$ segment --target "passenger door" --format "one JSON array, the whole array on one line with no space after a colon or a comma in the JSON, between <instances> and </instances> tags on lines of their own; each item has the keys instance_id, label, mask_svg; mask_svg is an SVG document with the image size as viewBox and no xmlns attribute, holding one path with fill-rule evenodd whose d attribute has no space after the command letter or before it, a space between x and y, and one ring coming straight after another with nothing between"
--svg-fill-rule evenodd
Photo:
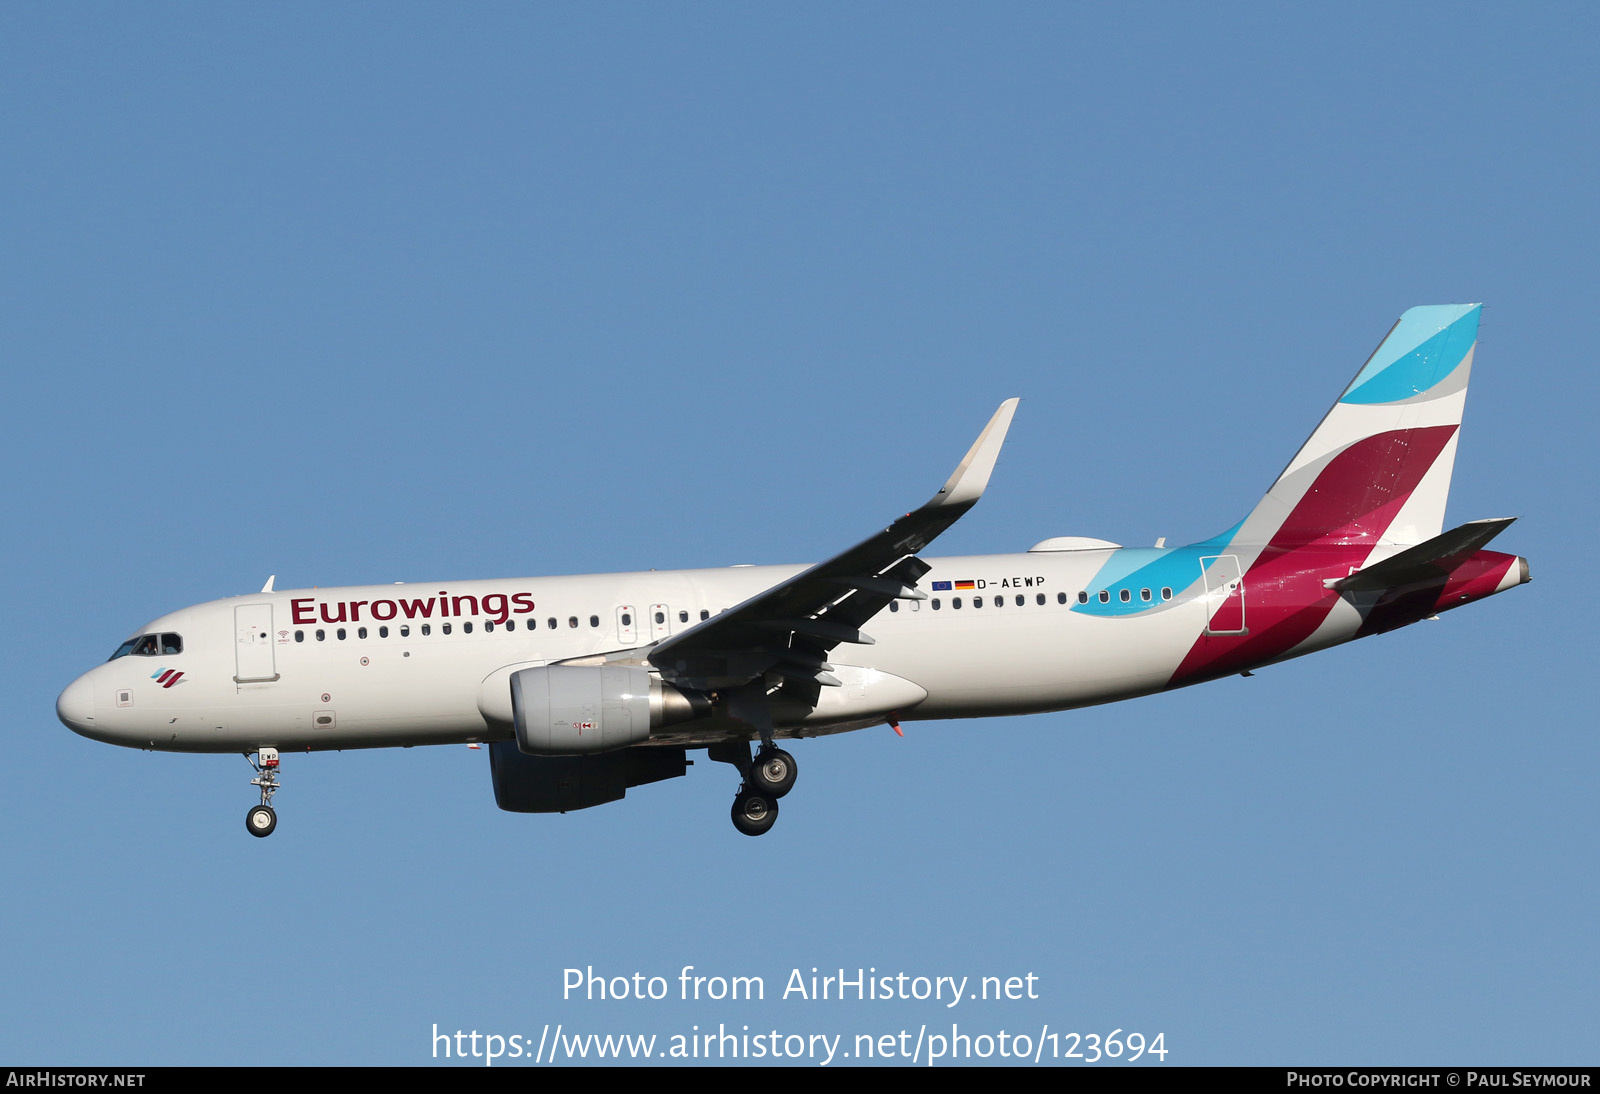
<instances>
[{"instance_id":1,"label":"passenger door","mask_svg":"<svg viewBox=\"0 0 1600 1094\"><path fill-rule=\"evenodd\" d=\"M275 653L272 637L273 613L270 603L237 606L235 610L236 636L236 681L240 683L273 681L279 679L275 667Z\"/></svg>"}]
</instances>

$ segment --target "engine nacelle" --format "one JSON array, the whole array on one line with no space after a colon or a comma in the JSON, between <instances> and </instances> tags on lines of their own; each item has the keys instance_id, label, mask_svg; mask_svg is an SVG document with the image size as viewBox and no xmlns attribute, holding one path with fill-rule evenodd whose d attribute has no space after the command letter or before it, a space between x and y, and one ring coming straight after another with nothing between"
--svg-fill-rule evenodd
<instances>
[{"instance_id":1,"label":"engine nacelle","mask_svg":"<svg viewBox=\"0 0 1600 1094\"><path fill-rule=\"evenodd\" d=\"M513 723L517 749L532 756L576 756L611 751L644 741L652 730L711 713L708 697L667 684L643 669L624 666L557 666L522 669L510 677Z\"/></svg>"},{"instance_id":2,"label":"engine nacelle","mask_svg":"<svg viewBox=\"0 0 1600 1094\"><path fill-rule=\"evenodd\" d=\"M568 812L622 799L629 787L685 775L688 764L684 748L660 747L639 748L597 756L538 757L523 754L512 741L493 741L489 746L495 801L502 810L526 813Z\"/></svg>"}]
</instances>

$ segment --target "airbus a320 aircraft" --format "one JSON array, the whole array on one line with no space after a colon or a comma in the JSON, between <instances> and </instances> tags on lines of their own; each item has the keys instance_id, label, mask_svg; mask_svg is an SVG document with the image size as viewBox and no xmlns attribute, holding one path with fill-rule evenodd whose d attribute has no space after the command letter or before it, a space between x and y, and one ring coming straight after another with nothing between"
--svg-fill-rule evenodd
<instances>
[{"instance_id":1,"label":"airbus a320 aircraft","mask_svg":"<svg viewBox=\"0 0 1600 1094\"><path fill-rule=\"evenodd\" d=\"M944 486L926 504L851 548L810 568L775 566L283 591L273 589L191 607L152 621L60 694L58 717L80 735L133 748L187 752L243 752L256 768L261 801L246 814L250 834L271 834L280 751L486 742L497 805L515 812L565 812L621 799L629 788L685 774L690 748L737 767L741 780L731 812L738 831L754 836L769 831L796 776L795 758L774 743L914 720L1038 713L1104 703L1214 679L1412 623L1528 581L1525 559L1483 549L1511 520L1479 520L1441 531L1481 309L1479 305L1414 307L1402 316L1258 505L1225 533L1183 547L1134 548L1077 536L1045 540L1021 554L925 559L920 554L983 494L1017 403L1004 402Z\"/></svg>"}]
</instances>

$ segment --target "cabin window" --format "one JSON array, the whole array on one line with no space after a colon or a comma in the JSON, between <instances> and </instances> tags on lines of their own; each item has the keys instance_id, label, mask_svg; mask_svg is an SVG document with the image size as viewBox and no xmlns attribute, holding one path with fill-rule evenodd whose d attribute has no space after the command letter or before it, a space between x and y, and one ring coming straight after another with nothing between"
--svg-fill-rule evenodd
<instances>
[{"instance_id":1,"label":"cabin window","mask_svg":"<svg viewBox=\"0 0 1600 1094\"><path fill-rule=\"evenodd\" d=\"M420 627L420 634L423 636L429 636L431 633L431 624L424 623Z\"/></svg>"},{"instance_id":2,"label":"cabin window","mask_svg":"<svg viewBox=\"0 0 1600 1094\"><path fill-rule=\"evenodd\" d=\"M296 630L294 636L296 643L303 643L304 639L304 632L301 630Z\"/></svg>"},{"instance_id":3,"label":"cabin window","mask_svg":"<svg viewBox=\"0 0 1600 1094\"><path fill-rule=\"evenodd\" d=\"M364 626L358 629L358 638L363 639L367 638L368 635L367 628Z\"/></svg>"},{"instance_id":4,"label":"cabin window","mask_svg":"<svg viewBox=\"0 0 1600 1094\"><path fill-rule=\"evenodd\" d=\"M347 639L347 632L345 628L339 628L336 632L336 636L338 640L343 641Z\"/></svg>"},{"instance_id":5,"label":"cabin window","mask_svg":"<svg viewBox=\"0 0 1600 1094\"><path fill-rule=\"evenodd\" d=\"M931 606L933 610L941 610L941 602L940 598L933 598L931 602Z\"/></svg>"},{"instance_id":6,"label":"cabin window","mask_svg":"<svg viewBox=\"0 0 1600 1094\"><path fill-rule=\"evenodd\" d=\"M1152 591L1148 588L1142 588L1140 594L1142 602L1150 602L1152 599Z\"/></svg>"},{"instance_id":7,"label":"cabin window","mask_svg":"<svg viewBox=\"0 0 1600 1094\"><path fill-rule=\"evenodd\" d=\"M973 598L973 605L975 609L980 609L984 606L984 602L982 596L977 596Z\"/></svg>"},{"instance_id":8,"label":"cabin window","mask_svg":"<svg viewBox=\"0 0 1600 1094\"><path fill-rule=\"evenodd\" d=\"M448 622L442 624L441 630L442 634L447 635L451 634L452 630L452 624Z\"/></svg>"},{"instance_id":9,"label":"cabin window","mask_svg":"<svg viewBox=\"0 0 1600 1094\"><path fill-rule=\"evenodd\" d=\"M600 622L598 615L591 615L590 620L589 620L591 628L599 628Z\"/></svg>"},{"instance_id":10,"label":"cabin window","mask_svg":"<svg viewBox=\"0 0 1600 1094\"><path fill-rule=\"evenodd\" d=\"M578 617L574 616L569 618L568 622L569 628L577 628L579 625Z\"/></svg>"},{"instance_id":11,"label":"cabin window","mask_svg":"<svg viewBox=\"0 0 1600 1094\"><path fill-rule=\"evenodd\" d=\"M557 619L551 616L547 621L548 629L557 629L558 625Z\"/></svg>"},{"instance_id":12,"label":"cabin window","mask_svg":"<svg viewBox=\"0 0 1600 1094\"><path fill-rule=\"evenodd\" d=\"M891 600L889 604L889 610L893 613L897 613L899 610L899 604L897 600Z\"/></svg>"},{"instance_id":13,"label":"cabin window","mask_svg":"<svg viewBox=\"0 0 1600 1094\"><path fill-rule=\"evenodd\" d=\"M474 624L470 621L463 622L463 633L468 634L473 633Z\"/></svg>"},{"instance_id":14,"label":"cabin window","mask_svg":"<svg viewBox=\"0 0 1600 1094\"><path fill-rule=\"evenodd\" d=\"M996 595L994 598L994 606L999 607L1003 607L1004 603L1004 597L1000 595ZM1020 595L1017 599L1019 605L1022 601Z\"/></svg>"},{"instance_id":15,"label":"cabin window","mask_svg":"<svg viewBox=\"0 0 1600 1094\"><path fill-rule=\"evenodd\" d=\"M1080 591L1077 595L1078 604L1087 604L1089 601L1089 594L1085 591Z\"/></svg>"},{"instance_id":16,"label":"cabin window","mask_svg":"<svg viewBox=\"0 0 1600 1094\"><path fill-rule=\"evenodd\" d=\"M378 633L380 638L387 638L389 635L389 628L386 626L380 626Z\"/></svg>"},{"instance_id":17,"label":"cabin window","mask_svg":"<svg viewBox=\"0 0 1600 1094\"><path fill-rule=\"evenodd\" d=\"M408 637L410 632L409 625L402 625L399 629L399 635L402 637Z\"/></svg>"},{"instance_id":18,"label":"cabin window","mask_svg":"<svg viewBox=\"0 0 1600 1094\"><path fill-rule=\"evenodd\" d=\"M622 626L627 627L632 625L631 613L626 612L622 613L620 621ZM660 622L659 613L658 614L657 622Z\"/></svg>"},{"instance_id":19,"label":"cabin window","mask_svg":"<svg viewBox=\"0 0 1600 1094\"><path fill-rule=\"evenodd\" d=\"M1161 591L1161 597L1163 601L1171 601L1173 594L1171 587L1163 587Z\"/></svg>"},{"instance_id":20,"label":"cabin window","mask_svg":"<svg viewBox=\"0 0 1600 1094\"><path fill-rule=\"evenodd\" d=\"M654 613L654 621L657 625L661 625L665 623L665 613L659 611Z\"/></svg>"},{"instance_id":21,"label":"cabin window","mask_svg":"<svg viewBox=\"0 0 1600 1094\"><path fill-rule=\"evenodd\" d=\"M505 623L505 628L508 630L516 630L516 619L507 619Z\"/></svg>"},{"instance_id":22,"label":"cabin window","mask_svg":"<svg viewBox=\"0 0 1600 1094\"><path fill-rule=\"evenodd\" d=\"M1036 604L1041 606L1046 603L1046 599L1045 594L1039 592L1036 596ZM1064 593L1063 595L1063 601L1064 599Z\"/></svg>"},{"instance_id":23,"label":"cabin window","mask_svg":"<svg viewBox=\"0 0 1600 1094\"><path fill-rule=\"evenodd\" d=\"M958 597L953 597L951 603L953 609L960 609L962 606L962 598Z\"/></svg>"},{"instance_id":24,"label":"cabin window","mask_svg":"<svg viewBox=\"0 0 1600 1094\"><path fill-rule=\"evenodd\" d=\"M688 614L687 610L680 610L679 615L680 623L688 623Z\"/></svg>"},{"instance_id":25,"label":"cabin window","mask_svg":"<svg viewBox=\"0 0 1600 1094\"><path fill-rule=\"evenodd\" d=\"M710 614L708 610L702 609L699 614L700 621L704 621L708 619Z\"/></svg>"},{"instance_id":26,"label":"cabin window","mask_svg":"<svg viewBox=\"0 0 1600 1094\"><path fill-rule=\"evenodd\" d=\"M1120 590L1119 596L1122 603L1129 603L1131 600L1131 591L1126 588Z\"/></svg>"},{"instance_id":27,"label":"cabin window","mask_svg":"<svg viewBox=\"0 0 1600 1094\"><path fill-rule=\"evenodd\" d=\"M325 640L326 636L325 631L319 628L315 633L316 640L320 642Z\"/></svg>"},{"instance_id":28,"label":"cabin window","mask_svg":"<svg viewBox=\"0 0 1600 1094\"><path fill-rule=\"evenodd\" d=\"M491 620L484 622L484 627L485 633L492 633L495 628L495 622Z\"/></svg>"},{"instance_id":29,"label":"cabin window","mask_svg":"<svg viewBox=\"0 0 1600 1094\"><path fill-rule=\"evenodd\" d=\"M1019 593L1015 598L1016 606L1025 606L1025 596Z\"/></svg>"},{"instance_id":30,"label":"cabin window","mask_svg":"<svg viewBox=\"0 0 1600 1094\"><path fill-rule=\"evenodd\" d=\"M1110 602L1110 593L1106 590L1101 590L1098 595L1099 601L1104 604Z\"/></svg>"}]
</instances>

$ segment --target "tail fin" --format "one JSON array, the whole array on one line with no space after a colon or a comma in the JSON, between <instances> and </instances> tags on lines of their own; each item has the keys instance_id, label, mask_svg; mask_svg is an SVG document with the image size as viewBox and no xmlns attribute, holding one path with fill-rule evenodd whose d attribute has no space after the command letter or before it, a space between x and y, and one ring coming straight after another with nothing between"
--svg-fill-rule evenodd
<instances>
[{"instance_id":1,"label":"tail fin","mask_svg":"<svg viewBox=\"0 0 1600 1094\"><path fill-rule=\"evenodd\" d=\"M1441 532L1482 305L1417 306L1405 312L1255 509L1230 539L1288 549L1315 543L1358 545L1415 545L1433 538Z\"/></svg>"}]
</instances>

